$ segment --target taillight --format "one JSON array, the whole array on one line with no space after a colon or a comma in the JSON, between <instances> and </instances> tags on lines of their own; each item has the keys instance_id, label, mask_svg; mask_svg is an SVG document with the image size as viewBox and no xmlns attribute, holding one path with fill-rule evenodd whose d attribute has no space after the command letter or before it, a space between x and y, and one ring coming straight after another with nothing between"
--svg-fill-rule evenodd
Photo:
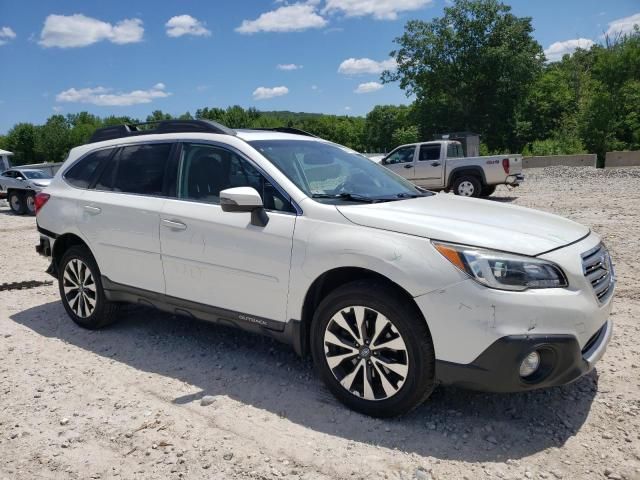
<instances>
[{"instance_id":1,"label":"taillight","mask_svg":"<svg viewBox=\"0 0 640 480\"><path fill-rule=\"evenodd\" d=\"M505 173L508 175L510 170L510 162L509 158L504 158L502 161L502 165Z\"/></svg>"},{"instance_id":2,"label":"taillight","mask_svg":"<svg viewBox=\"0 0 640 480\"><path fill-rule=\"evenodd\" d=\"M41 208L46 204L50 197L50 194L40 192L36 194L34 203L35 205L35 209L36 215L37 215Z\"/></svg>"}]
</instances>

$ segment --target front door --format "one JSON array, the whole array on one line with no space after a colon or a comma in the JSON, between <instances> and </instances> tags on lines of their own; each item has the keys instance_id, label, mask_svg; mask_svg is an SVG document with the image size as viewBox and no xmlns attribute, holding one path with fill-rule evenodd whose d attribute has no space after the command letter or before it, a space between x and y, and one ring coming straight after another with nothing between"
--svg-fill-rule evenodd
<instances>
[{"instance_id":1,"label":"front door","mask_svg":"<svg viewBox=\"0 0 640 480\"><path fill-rule=\"evenodd\" d=\"M167 295L243 314L252 323L258 318L280 323L287 320L286 312L292 244L296 215L291 205L277 189L247 160L229 149L211 144L185 143L181 148L177 198L167 200L162 211L160 222L160 238ZM240 186L251 186L261 194L269 219L265 227L252 225L250 213L223 212L219 204L220 190Z\"/></svg>"},{"instance_id":2,"label":"front door","mask_svg":"<svg viewBox=\"0 0 640 480\"><path fill-rule=\"evenodd\" d=\"M414 160L416 148L415 144L398 148L383 159L382 164L387 168L391 170L395 173L409 180L414 180Z\"/></svg>"}]
</instances>

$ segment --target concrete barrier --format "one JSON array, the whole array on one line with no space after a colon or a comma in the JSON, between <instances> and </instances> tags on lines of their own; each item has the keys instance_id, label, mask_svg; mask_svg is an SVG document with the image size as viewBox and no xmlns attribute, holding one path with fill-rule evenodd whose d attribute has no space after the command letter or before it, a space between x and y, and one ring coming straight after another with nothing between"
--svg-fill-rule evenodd
<instances>
[{"instance_id":1,"label":"concrete barrier","mask_svg":"<svg viewBox=\"0 0 640 480\"><path fill-rule=\"evenodd\" d=\"M607 152L605 159L605 168L619 167L640 166L640 151L615 151L613 152Z\"/></svg>"},{"instance_id":2,"label":"concrete barrier","mask_svg":"<svg viewBox=\"0 0 640 480\"><path fill-rule=\"evenodd\" d=\"M523 168L541 168L551 166L568 166L581 167L585 166L596 167L597 161L597 154L579 154L577 155L559 155L541 156L523 157Z\"/></svg>"}]
</instances>

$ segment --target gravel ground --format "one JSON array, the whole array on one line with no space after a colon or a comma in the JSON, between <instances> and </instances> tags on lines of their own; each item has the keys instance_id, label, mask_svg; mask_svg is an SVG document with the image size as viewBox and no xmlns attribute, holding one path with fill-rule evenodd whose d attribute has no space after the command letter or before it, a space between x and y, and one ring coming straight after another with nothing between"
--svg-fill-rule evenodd
<instances>
[{"instance_id":1,"label":"gravel ground","mask_svg":"<svg viewBox=\"0 0 640 480\"><path fill-rule=\"evenodd\" d=\"M512 191L500 186L492 200L533 207L564 215L592 227L603 236L616 262L619 284L613 312L615 331L609 350L595 371L571 385L523 394L487 394L440 387L423 406L403 418L381 421L353 413L338 404L315 377L309 360L299 360L289 348L267 339L184 318L179 318L138 307L128 307L120 322L102 331L83 331L68 319L59 301L56 285L0 293L0 479L175 478L433 479L490 478L640 479L640 288L637 280L640 222L640 169L600 170L558 167L526 171L526 185ZM0 282L50 279L44 272L47 263L32 250L37 240L33 218L12 216L4 202L0 202Z\"/></svg>"}]
</instances>

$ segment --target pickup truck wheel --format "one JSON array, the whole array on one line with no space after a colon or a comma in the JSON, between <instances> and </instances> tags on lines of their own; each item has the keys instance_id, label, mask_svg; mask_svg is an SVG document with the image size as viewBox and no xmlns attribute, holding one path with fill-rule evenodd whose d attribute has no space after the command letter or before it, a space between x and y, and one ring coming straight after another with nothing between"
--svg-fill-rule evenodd
<instances>
[{"instance_id":1,"label":"pickup truck wheel","mask_svg":"<svg viewBox=\"0 0 640 480\"><path fill-rule=\"evenodd\" d=\"M64 254L60 262L59 270L59 286L60 296L64 307L68 314L74 322L82 327L90 329L97 329L105 326L113 322L119 305L108 301L105 296L101 281L100 271L90 251L85 246L72 246Z\"/></svg>"},{"instance_id":2,"label":"pickup truck wheel","mask_svg":"<svg viewBox=\"0 0 640 480\"><path fill-rule=\"evenodd\" d=\"M13 213L17 215L21 215L25 213L26 206L25 205L25 199L23 194L19 191L10 191L7 198L11 209Z\"/></svg>"},{"instance_id":3,"label":"pickup truck wheel","mask_svg":"<svg viewBox=\"0 0 640 480\"><path fill-rule=\"evenodd\" d=\"M453 188L454 194L461 196L473 197L477 197L481 196L482 186L480 181L476 176L464 175L456 178L453 184Z\"/></svg>"},{"instance_id":4,"label":"pickup truck wheel","mask_svg":"<svg viewBox=\"0 0 640 480\"><path fill-rule=\"evenodd\" d=\"M435 385L435 358L433 344L427 327L421 315L398 294L385 285L373 285L369 282L358 281L343 286L328 295L321 303L315 312L311 333L311 347L314 363L321 377L331 392L342 402L356 411L376 417L390 417L406 413L422 403L431 393Z\"/></svg>"},{"instance_id":5,"label":"pickup truck wheel","mask_svg":"<svg viewBox=\"0 0 640 480\"><path fill-rule=\"evenodd\" d=\"M35 207L35 193L33 192L28 192L25 196L25 206L26 212L30 215L34 215L36 214Z\"/></svg>"},{"instance_id":6,"label":"pickup truck wheel","mask_svg":"<svg viewBox=\"0 0 640 480\"><path fill-rule=\"evenodd\" d=\"M483 197L487 197L491 195L495 192L496 188L495 184L491 186L484 186L481 191L481 196Z\"/></svg>"}]
</instances>

